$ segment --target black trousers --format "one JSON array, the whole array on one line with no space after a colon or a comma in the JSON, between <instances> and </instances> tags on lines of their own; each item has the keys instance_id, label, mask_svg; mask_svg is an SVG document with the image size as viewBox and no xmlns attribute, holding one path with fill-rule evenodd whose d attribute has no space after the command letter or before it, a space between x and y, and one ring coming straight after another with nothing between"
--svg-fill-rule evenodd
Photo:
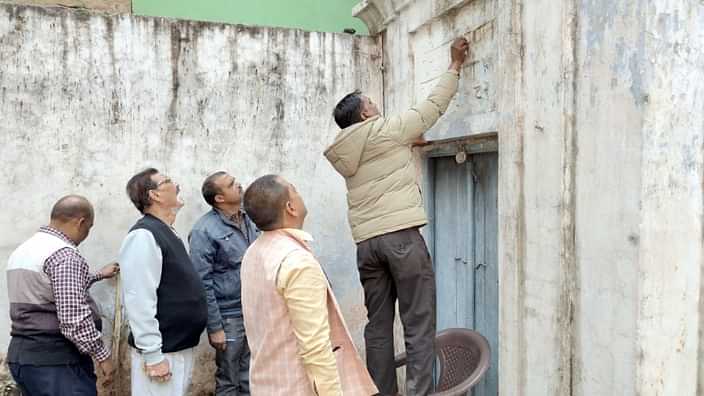
<instances>
[{"instance_id":1,"label":"black trousers","mask_svg":"<svg viewBox=\"0 0 704 396\"><path fill-rule=\"evenodd\" d=\"M436 329L436 294L435 277L430 256L423 238L417 228L410 228L374 237L358 244L357 249L358 268L365 295L365 304L368 311L368 323L365 329L366 356L368 369L381 395L396 395L398 390L394 359L393 327L395 312L395 304L398 299L401 320L404 330L407 357L406 376L407 395L428 395L433 389L434 340Z\"/></svg>"},{"instance_id":2,"label":"black trousers","mask_svg":"<svg viewBox=\"0 0 704 396\"><path fill-rule=\"evenodd\" d=\"M24 396L97 396L96 381L92 361L88 357L84 362L74 364L38 366L13 363L8 364L13 378L20 388Z\"/></svg>"}]
</instances>

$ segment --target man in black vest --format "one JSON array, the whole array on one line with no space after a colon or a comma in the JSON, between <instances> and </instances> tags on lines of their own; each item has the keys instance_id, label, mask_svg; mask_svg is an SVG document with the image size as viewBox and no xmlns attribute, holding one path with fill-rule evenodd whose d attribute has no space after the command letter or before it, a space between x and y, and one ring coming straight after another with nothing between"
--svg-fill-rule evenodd
<instances>
[{"instance_id":1,"label":"man in black vest","mask_svg":"<svg viewBox=\"0 0 704 396\"><path fill-rule=\"evenodd\" d=\"M178 185L154 168L149 168L133 176L127 184L127 193L135 206L144 216L133 226L122 244L119 259L123 283L124 305L130 328L132 394L137 395L173 396L186 395L192 372L195 348L207 323L207 308L204 290L200 278L191 263L185 246L173 227L178 211L184 204L178 197L180 190Z\"/></svg>"}]
</instances>

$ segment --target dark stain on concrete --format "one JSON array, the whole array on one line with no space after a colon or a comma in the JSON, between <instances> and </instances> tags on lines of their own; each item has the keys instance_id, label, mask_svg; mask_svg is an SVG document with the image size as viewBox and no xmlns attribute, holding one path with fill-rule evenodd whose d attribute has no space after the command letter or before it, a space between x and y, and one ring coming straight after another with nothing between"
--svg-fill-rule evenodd
<instances>
[{"instance_id":1,"label":"dark stain on concrete","mask_svg":"<svg viewBox=\"0 0 704 396\"><path fill-rule=\"evenodd\" d=\"M238 25L238 29L242 28L244 32L245 32L253 39L259 39L262 34L262 32L260 28L255 26L251 26L251 27L246 26Z\"/></svg>"},{"instance_id":2,"label":"dark stain on concrete","mask_svg":"<svg viewBox=\"0 0 704 396\"><path fill-rule=\"evenodd\" d=\"M285 120L286 115L284 98L286 94L286 89L281 84L279 79L278 85L274 89L272 97L275 97L273 107L274 111L271 117L270 137L269 142L270 152L270 156L273 160L274 165L277 171L283 171L286 155L284 147L286 136L287 126Z\"/></svg>"},{"instance_id":3,"label":"dark stain on concrete","mask_svg":"<svg viewBox=\"0 0 704 396\"><path fill-rule=\"evenodd\" d=\"M69 44L68 40L61 40L62 46L61 63L65 74L69 72L68 60L69 54ZM56 37L65 37L68 33L68 16L65 14L59 15L61 27L60 31ZM63 84L66 84L65 79Z\"/></svg>"},{"instance_id":4,"label":"dark stain on concrete","mask_svg":"<svg viewBox=\"0 0 704 396\"><path fill-rule=\"evenodd\" d=\"M646 52L646 32L641 30L638 34L638 38L635 44L636 49L632 53L629 62L628 67L630 71L631 82L630 91L632 95L634 104L639 108L647 104L643 99L647 96L647 91L642 72L647 71L651 66L645 56ZM644 10L642 4L639 2L636 9L637 20L644 20Z\"/></svg>"},{"instance_id":5,"label":"dark stain on concrete","mask_svg":"<svg viewBox=\"0 0 704 396\"><path fill-rule=\"evenodd\" d=\"M223 34L226 34L230 50L231 61L230 63L231 67L228 74L231 78L236 76L238 72L238 55L239 47L238 36L241 30L239 27L236 29L224 29Z\"/></svg>"},{"instance_id":6,"label":"dark stain on concrete","mask_svg":"<svg viewBox=\"0 0 704 396\"><path fill-rule=\"evenodd\" d=\"M285 118L285 106L283 101L280 97L276 100L275 107L275 120L279 121L283 121Z\"/></svg>"},{"instance_id":7,"label":"dark stain on concrete","mask_svg":"<svg viewBox=\"0 0 704 396\"><path fill-rule=\"evenodd\" d=\"M203 130L206 130L207 128L204 122L205 115L208 104L208 99L207 97L197 101L197 110L198 118L200 125Z\"/></svg>"},{"instance_id":8,"label":"dark stain on concrete","mask_svg":"<svg viewBox=\"0 0 704 396\"><path fill-rule=\"evenodd\" d=\"M337 64L336 60L337 58L334 49L330 54L330 68L331 74L333 79L335 79L337 74ZM322 40L327 41L328 39L332 40L332 48L336 48L335 40L337 36L335 35L324 35ZM322 43L323 51L321 52L327 52L323 49L326 48L325 43ZM356 77L355 80L360 81Z\"/></svg>"},{"instance_id":9,"label":"dark stain on concrete","mask_svg":"<svg viewBox=\"0 0 704 396\"><path fill-rule=\"evenodd\" d=\"M114 70L117 59L115 51L114 32L115 29L114 24L114 19L109 17L104 19L105 23L105 30L104 39L108 45L111 59L111 63L113 66L113 72Z\"/></svg>"},{"instance_id":10,"label":"dark stain on concrete","mask_svg":"<svg viewBox=\"0 0 704 396\"><path fill-rule=\"evenodd\" d=\"M117 91L113 89L112 93L111 108L111 124L118 124L121 120L121 107L119 95Z\"/></svg>"},{"instance_id":11,"label":"dark stain on concrete","mask_svg":"<svg viewBox=\"0 0 704 396\"><path fill-rule=\"evenodd\" d=\"M107 43L109 48L109 52L111 59L112 82L114 87L112 91L111 100L111 123L114 124L121 122L121 112L122 107L118 90L121 83L120 74L117 67L118 61L115 48L115 41L114 37L115 25L114 27L115 20L111 17L104 17L105 25L105 30L104 39Z\"/></svg>"},{"instance_id":12,"label":"dark stain on concrete","mask_svg":"<svg viewBox=\"0 0 704 396\"><path fill-rule=\"evenodd\" d=\"M302 34L303 38L303 45L302 43L301 47L303 50L304 55L304 59L309 59L311 55L311 43L310 45L311 33L308 31L301 31L300 33Z\"/></svg>"},{"instance_id":13,"label":"dark stain on concrete","mask_svg":"<svg viewBox=\"0 0 704 396\"><path fill-rule=\"evenodd\" d=\"M14 29L16 33L20 33L24 30L26 23L26 19L23 14L24 9L17 8L13 8L10 12L10 16L13 21L14 19L15 25Z\"/></svg>"},{"instance_id":14,"label":"dark stain on concrete","mask_svg":"<svg viewBox=\"0 0 704 396\"><path fill-rule=\"evenodd\" d=\"M177 117L176 110L180 85L179 74L179 69L181 54L181 32L178 24L173 24L171 27L171 71L172 71L171 86L172 99L169 108L169 117L170 123L174 124Z\"/></svg>"},{"instance_id":15,"label":"dark stain on concrete","mask_svg":"<svg viewBox=\"0 0 704 396\"><path fill-rule=\"evenodd\" d=\"M255 63L248 63L246 69L245 74L250 78L254 78L258 80L259 78L259 68L257 64Z\"/></svg>"},{"instance_id":16,"label":"dark stain on concrete","mask_svg":"<svg viewBox=\"0 0 704 396\"><path fill-rule=\"evenodd\" d=\"M77 22L82 23L88 23L91 17L96 14L86 9L77 7L68 7L66 8L70 8L70 12L72 16L76 19Z\"/></svg>"},{"instance_id":17,"label":"dark stain on concrete","mask_svg":"<svg viewBox=\"0 0 704 396\"><path fill-rule=\"evenodd\" d=\"M638 234L634 233L630 233L628 237L628 242L633 246L638 246L640 242L640 238Z\"/></svg>"}]
</instances>

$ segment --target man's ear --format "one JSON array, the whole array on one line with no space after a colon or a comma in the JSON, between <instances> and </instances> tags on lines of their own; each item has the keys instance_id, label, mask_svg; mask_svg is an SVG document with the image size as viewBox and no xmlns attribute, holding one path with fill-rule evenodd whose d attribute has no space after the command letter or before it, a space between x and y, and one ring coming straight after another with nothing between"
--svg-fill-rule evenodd
<instances>
[{"instance_id":1,"label":"man's ear","mask_svg":"<svg viewBox=\"0 0 704 396\"><path fill-rule=\"evenodd\" d=\"M224 202L224 198L223 195L219 194L216 194L214 198L214 200L216 203L220 203Z\"/></svg>"},{"instance_id":2,"label":"man's ear","mask_svg":"<svg viewBox=\"0 0 704 396\"><path fill-rule=\"evenodd\" d=\"M296 212L296 210L292 204L291 201L287 201L285 207L285 209L288 214L292 216L295 216Z\"/></svg>"},{"instance_id":3,"label":"man's ear","mask_svg":"<svg viewBox=\"0 0 704 396\"><path fill-rule=\"evenodd\" d=\"M148 197L151 203L158 200L158 192L155 190L153 189L148 191Z\"/></svg>"}]
</instances>

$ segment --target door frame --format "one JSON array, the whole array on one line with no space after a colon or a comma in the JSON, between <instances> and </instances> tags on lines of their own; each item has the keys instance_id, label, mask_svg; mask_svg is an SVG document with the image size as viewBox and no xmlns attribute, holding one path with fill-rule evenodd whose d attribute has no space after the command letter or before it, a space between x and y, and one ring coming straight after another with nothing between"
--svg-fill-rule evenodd
<instances>
[{"instance_id":1,"label":"door frame","mask_svg":"<svg viewBox=\"0 0 704 396\"><path fill-rule=\"evenodd\" d=\"M424 207L429 220L428 224L421 230L428 246L429 252L431 257L435 257L435 226L434 221L435 205L434 188L435 180L434 169L432 165L432 159L440 157L453 157L463 151L468 157L474 154L498 152L498 138L496 133L488 133L465 138L452 140L432 142L421 149L421 165L422 181L420 185L424 202Z\"/></svg>"},{"instance_id":2,"label":"door frame","mask_svg":"<svg viewBox=\"0 0 704 396\"><path fill-rule=\"evenodd\" d=\"M422 181L420 186L423 193L424 205L428 218L428 223L421 231L426 241L430 255L435 259L435 211L436 207L435 198L435 172L434 159L446 157L456 157L460 152L466 155L465 161L471 161L471 155L486 153L495 153L499 155L498 137L496 133L477 135L461 139L433 142L421 149L421 163ZM499 305L496 313L499 320L496 337L496 351L492 351L492 360L491 365L495 367L498 376L496 380L499 387L501 383L501 372L499 365L500 354L502 341L500 337L501 331L501 306ZM497 304L501 299L503 285L500 280L501 266L501 260L497 250L498 299ZM500 221L500 215L497 201L497 231L496 240L498 250ZM500 188L500 175L497 173L497 195ZM497 158L497 171L500 171L500 158ZM470 210L474 212L474 207Z\"/></svg>"}]
</instances>

